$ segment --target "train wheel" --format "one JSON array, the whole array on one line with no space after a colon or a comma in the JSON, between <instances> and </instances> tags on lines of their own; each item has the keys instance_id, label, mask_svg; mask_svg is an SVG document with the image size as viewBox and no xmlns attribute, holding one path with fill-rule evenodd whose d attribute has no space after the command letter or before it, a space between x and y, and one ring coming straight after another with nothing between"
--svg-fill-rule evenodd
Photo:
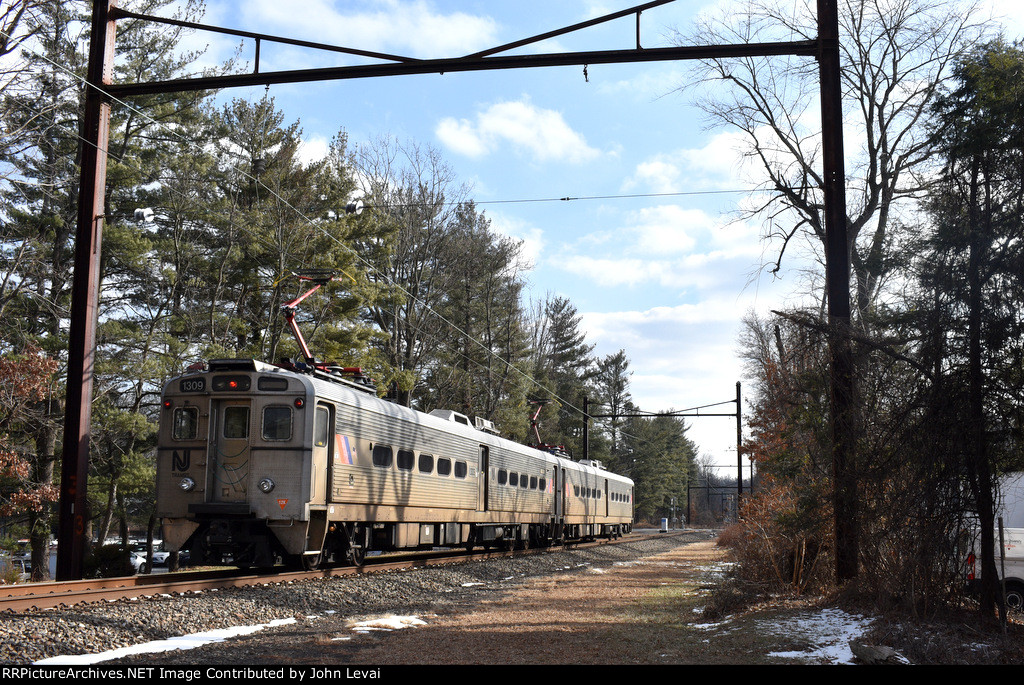
<instances>
[{"instance_id":1,"label":"train wheel","mask_svg":"<svg viewBox=\"0 0 1024 685\"><path fill-rule=\"evenodd\" d=\"M301 555L301 565L304 570L311 571L317 569L320 564L322 556L319 553L314 555L305 554Z\"/></svg>"},{"instance_id":2,"label":"train wheel","mask_svg":"<svg viewBox=\"0 0 1024 685\"><path fill-rule=\"evenodd\" d=\"M366 537L361 526L355 524L343 527L344 535L345 557L348 563L353 566L360 567L364 564L366 551L365 542Z\"/></svg>"}]
</instances>

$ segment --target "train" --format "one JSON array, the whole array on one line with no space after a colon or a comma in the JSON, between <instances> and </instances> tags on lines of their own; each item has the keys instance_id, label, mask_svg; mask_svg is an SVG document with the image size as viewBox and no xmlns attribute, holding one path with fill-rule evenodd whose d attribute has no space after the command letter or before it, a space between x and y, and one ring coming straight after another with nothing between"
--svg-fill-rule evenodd
<instances>
[{"instance_id":1,"label":"train","mask_svg":"<svg viewBox=\"0 0 1024 685\"><path fill-rule=\"evenodd\" d=\"M157 510L167 551L189 550L191 563L263 567L284 563L309 570L325 563L362 564L367 554L440 547L505 548L559 545L600 537L614 538L632 531L634 484L629 478L606 470L596 461L575 461L559 450L524 445L500 436L490 422L449 410L423 412L382 399L359 370L283 359L277 365L250 359L221 359L197 364L164 385L157 451Z\"/></svg>"}]
</instances>

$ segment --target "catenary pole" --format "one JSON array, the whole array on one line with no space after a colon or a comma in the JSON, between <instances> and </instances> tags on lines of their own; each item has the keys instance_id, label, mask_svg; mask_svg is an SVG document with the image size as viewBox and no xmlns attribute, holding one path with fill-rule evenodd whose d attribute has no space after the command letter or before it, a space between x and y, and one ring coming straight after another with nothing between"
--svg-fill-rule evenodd
<instances>
[{"instance_id":1,"label":"catenary pole","mask_svg":"<svg viewBox=\"0 0 1024 685\"><path fill-rule=\"evenodd\" d=\"M108 95L120 98L141 94L399 75L536 67L722 58L765 55L815 55L819 62L825 182L826 282L831 335L831 377L833 453L836 511L837 571L841 579L856 575L857 542L856 485L850 465L854 386L849 330L849 255L846 235L837 0L818 0L818 38L812 41L645 49L639 45L639 13L672 0L657 0L555 32L560 34L632 13L638 17L636 50L595 51L563 54L486 56L507 49L508 45L462 58L421 61L381 54L394 63L282 72L261 72L257 63L255 73L135 84L111 84L111 70L114 54L115 19L125 17L167 23L171 20L130 13L116 8L114 0L94 0L85 113L83 119L82 163L72 306L58 541L58 579L81 578L84 538L91 401L109 114ZM281 39L252 33L256 41ZM536 36L515 45L535 43L544 36ZM218 30L197 25L193 28Z\"/></svg>"}]
</instances>

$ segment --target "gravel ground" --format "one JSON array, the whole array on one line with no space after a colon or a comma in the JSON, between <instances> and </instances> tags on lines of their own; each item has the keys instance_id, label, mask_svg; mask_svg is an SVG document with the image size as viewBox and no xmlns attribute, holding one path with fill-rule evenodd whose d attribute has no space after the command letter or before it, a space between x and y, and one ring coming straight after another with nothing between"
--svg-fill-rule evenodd
<instances>
[{"instance_id":1,"label":"gravel ground","mask_svg":"<svg viewBox=\"0 0 1024 685\"><path fill-rule=\"evenodd\" d=\"M48 657L91 654L199 632L292 619L290 624L261 631L251 636L181 652L147 654L106 662L121 664L211 664L324 663L323 650L326 642L357 620L386 616L411 617L463 616L520 586L526 580L556 574L578 574L666 552L683 545L715 538L710 531L685 531L652 538L593 548L562 550L525 557L468 563L406 572L224 590L184 596L166 596L28 613L0 615L0 664L29 664ZM295 635L303 635L303 649L293 654L281 646L295 644ZM471 657L468 663L487 663L479 654ZM403 659L392 663L413 663Z\"/></svg>"}]
</instances>

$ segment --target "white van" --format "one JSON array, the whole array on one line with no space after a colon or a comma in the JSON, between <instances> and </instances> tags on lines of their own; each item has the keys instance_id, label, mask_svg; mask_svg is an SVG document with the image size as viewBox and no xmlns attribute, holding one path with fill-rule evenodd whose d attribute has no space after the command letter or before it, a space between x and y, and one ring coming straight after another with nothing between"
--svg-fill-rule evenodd
<instances>
[{"instance_id":1,"label":"white van","mask_svg":"<svg viewBox=\"0 0 1024 685\"><path fill-rule=\"evenodd\" d=\"M1007 473L1000 478L999 491L999 498L996 505L995 554L995 563L1000 578L1005 580L1006 603L1009 610L1018 611L1024 610L1024 472ZM969 560L969 581L980 577L980 560L976 553L972 553ZM1000 547L1000 532L998 523L1002 517L1002 543Z\"/></svg>"}]
</instances>

